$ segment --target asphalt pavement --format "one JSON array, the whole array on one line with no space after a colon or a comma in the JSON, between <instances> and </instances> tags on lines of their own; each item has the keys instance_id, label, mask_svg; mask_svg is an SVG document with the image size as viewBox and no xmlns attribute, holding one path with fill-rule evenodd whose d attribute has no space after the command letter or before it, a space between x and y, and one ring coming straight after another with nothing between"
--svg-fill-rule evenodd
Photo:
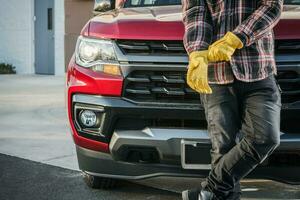
<instances>
[{"instance_id":1,"label":"asphalt pavement","mask_svg":"<svg viewBox=\"0 0 300 200\"><path fill-rule=\"evenodd\" d=\"M125 181L118 185L118 189L110 190L97 190L88 188L83 181L81 173L77 171L65 169L18 158L4 155L0 155L0 200L47 200L51 199L56 200L131 200L139 200L143 199L152 200L180 200L180 195L178 194L133 183Z\"/></svg>"},{"instance_id":2,"label":"asphalt pavement","mask_svg":"<svg viewBox=\"0 0 300 200\"><path fill-rule=\"evenodd\" d=\"M141 181L124 182L117 188L113 190L93 190L88 188L83 181L78 166L76 158L75 149L68 126L65 105L65 77L30 75L25 76L15 75L0 75L0 196L0 200L39 199L105 199L109 200L130 199L134 200L153 199L171 199L173 200L180 199L180 192L185 189L195 187L200 183L200 179L187 178L159 177ZM262 199L266 199L270 200L277 199L300 199L300 186L293 186L267 180L243 180L242 187L244 193L243 200Z\"/></svg>"}]
</instances>

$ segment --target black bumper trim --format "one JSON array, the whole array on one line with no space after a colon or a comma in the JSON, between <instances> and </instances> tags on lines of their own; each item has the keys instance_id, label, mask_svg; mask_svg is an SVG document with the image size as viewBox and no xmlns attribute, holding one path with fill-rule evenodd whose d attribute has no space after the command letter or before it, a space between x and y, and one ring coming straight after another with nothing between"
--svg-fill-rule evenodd
<instances>
[{"instance_id":1,"label":"black bumper trim","mask_svg":"<svg viewBox=\"0 0 300 200\"><path fill-rule=\"evenodd\" d=\"M171 107L165 107L161 105L139 105L129 102L123 98L117 97L110 97L94 95L76 94L72 98L73 111L75 105L85 106L89 107L90 106L94 107L100 106L104 108L102 128L101 126L99 136L96 136L79 133L84 137L102 142L109 143L113 133L118 126L116 125L124 119L129 120L134 120L135 126L140 122L141 126L147 127L143 125L143 121L150 120L160 119L171 120L198 120L202 121L201 126L206 123L205 116L203 111L200 105L200 98L198 106L186 105L181 105L175 104ZM142 127L138 127L139 130ZM134 129L136 128L130 127ZM73 118L74 121L74 115Z\"/></svg>"},{"instance_id":2,"label":"black bumper trim","mask_svg":"<svg viewBox=\"0 0 300 200\"><path fill-rule=\"evenodd\" d=\"M110 155L105 153L97 152L82 148L77 146L76 148L77 152L78 161L80 170L81 170L91 175L96 176L117 179L134 180L138 180L150 178L159 176L182 177L205 178L208 174L210 170L185 170L179 165L142 164L131 163L115 161ZM269 179L291 184L300 184L300 180L299 167L295 166L290 166L286 167L280 166L260 166L246 178L258 178Z\"/></svg>"}]
</instances>

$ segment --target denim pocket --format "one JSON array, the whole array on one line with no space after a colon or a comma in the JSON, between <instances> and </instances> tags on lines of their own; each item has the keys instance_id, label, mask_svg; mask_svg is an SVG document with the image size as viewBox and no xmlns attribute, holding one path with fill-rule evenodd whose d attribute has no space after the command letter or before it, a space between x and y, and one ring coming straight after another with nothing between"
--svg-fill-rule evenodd
<instances>
[{"instance_id":1,"label":"denim pocket","mask_svg":"<svg viewBox=\"0 0 300 200\"><path fill-rule=\"evenodd\" d=\"M274 83L275 81L274 85L276 88L277 102L277 103L281 108L282 104L281 99L282 93L283 93L281 88L277 80L274 78Z\"/></svg>"},{"instance_id":2,"label":"denim pocket","mask_svg":"<svg viewBox=\"0 0 300 200\"><path fill-rule=\"evenodd\" d=\"M263 86L266 90L266 95L268 95L274 103L281 107L281 97L282 91L279 84L276 79L274 75L270 75L265 81L266 81L264 86Z\"/></svg>"},{"instance_id":3,"label":"denim pocket","mask_svg":"<svg viewBox=\"0 0 300 200\"><path fill-rule=\"evenodd\" d=\"M275 82L279 93L282 94L283 92L277 79L275 79Z\"/></svg>"}]
</instances>

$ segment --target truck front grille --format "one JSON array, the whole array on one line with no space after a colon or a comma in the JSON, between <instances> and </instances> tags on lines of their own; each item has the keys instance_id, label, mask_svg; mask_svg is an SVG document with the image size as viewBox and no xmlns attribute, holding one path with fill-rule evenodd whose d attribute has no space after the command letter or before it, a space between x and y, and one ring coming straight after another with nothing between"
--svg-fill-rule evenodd
<instances>
[{"instance_id":1,"label":"truck front grille","mask_svg":"<svg viewBox=\"0 0 300 200\"><path fill-rule=\"evenodd\" d=\"M120 48L125 55L127 54L142 55L165 55L163 54L172 55L186 55L186 52L182 41L149 41L129 40L117 40L117 43Z\"/></svg>"},{"instance_id":2,"label":"truck front grille","mask_svg":"<svg viewBox=\"0 0 300 200\"><path fill-rule=\"evenodd\" d=\"M137 103L143 103L176 104L200 104L199 98L199 94L193 90L187 85L186 80L186 71L161 71L139 70L135 70L130 73L125 79L124 84L123 97L124 97ZM296 71L290 70L279 70L277 77L278 82L282 90L282 103L286 104L296 102L300 100L300 75Z\"/></svg>"},{"instance_id":3,"label":"truck front grille","mask_svg":"<svg viewBox=\"0 0 300 200\"><path fill-rule=\"evenodd\" d=\"M137 70L130 73L126 78L124 84L123 96L126 98L136 102L143 103L166 103L170 104L174 103L193 104L200 104L200 99L199 94L190 88L186 83L186 71L153 71L141 70Z\"/></svg>"},{"instance_id":4,"label":"truck front grille","mask_svg":"<svg viewBox=\"0 0 300 200\"><path fill-rule=\"evenodd\" d=\"M280 86L282 90L282 103L293 103L299 101L300 101L300 76L296 71L290 70L286 70L282 71L278 71L277 79Z\"/></svg>"}]
</instances>

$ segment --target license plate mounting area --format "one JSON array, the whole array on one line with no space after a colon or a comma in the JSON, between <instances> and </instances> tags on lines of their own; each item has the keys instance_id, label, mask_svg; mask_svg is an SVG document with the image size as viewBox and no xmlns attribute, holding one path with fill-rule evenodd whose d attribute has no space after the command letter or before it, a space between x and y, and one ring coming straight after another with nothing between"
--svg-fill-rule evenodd
<instances>
[{"instance_id":1,"label":"license plate mounting area","mask_svg":"<svg viewBox=\"0 0 300 200\"><path fill-rule=\"evenodd\" d=\"M181 164L183 169L188 169L203 170L207 169L207 170L211 169L211 157L210 155L211 145L209 142L205 141L197 141L182 139L181 142Z\"/></svg>"}]
</instances>

